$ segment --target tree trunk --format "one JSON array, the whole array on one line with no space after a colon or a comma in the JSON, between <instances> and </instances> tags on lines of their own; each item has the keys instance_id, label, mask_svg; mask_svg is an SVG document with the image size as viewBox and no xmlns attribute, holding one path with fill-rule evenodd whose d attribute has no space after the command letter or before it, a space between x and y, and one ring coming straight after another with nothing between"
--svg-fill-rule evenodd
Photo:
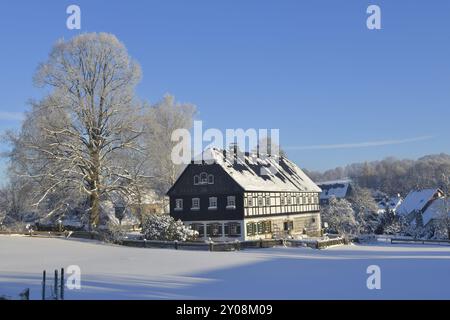
<instances>
[{"instance_id":1,"label":"tree trunk","mask_svg":"<svg viewBox=\"0 0 450 320\"><path fill-rule=\"evenodd\" d=\"M94 229L99 226L100 210L100 205L99 196L97 191L93 191L95 192L92 192L89 199L90 205L90 223L92 228Z\"/></svg>"},{"instance_id":2,"label":"tree trunk","mask_svg":"<svg viewBox=\"0 0 450 320\"><path fill-rule=\"evenodd\" d=\"M97 148L93 148L91 143L91 151L90 156L92 164L90 180L90 190L91 192L89 200L90 210L90 222L93 229L97 228L99 226L100 214L100 173L99 175L101 165L100 164L100 157L99 152ZM90 140L95 141L95 145L99 145L98 135L94 135Z\"/></svg>"}]
</instances>

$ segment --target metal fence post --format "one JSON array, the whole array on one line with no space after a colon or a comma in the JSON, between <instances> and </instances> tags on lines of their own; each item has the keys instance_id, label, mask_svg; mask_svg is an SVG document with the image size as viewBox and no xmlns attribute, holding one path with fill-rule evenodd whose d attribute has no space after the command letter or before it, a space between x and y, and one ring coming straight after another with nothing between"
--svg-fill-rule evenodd
<instances>
[{"instance_id":1,"label":"metal fence post","mask_svg":"<svg viewBox=\"0 0 450 320\"><path fill-rule=\"evenodd\" d=\"M46 282L46 272L44 269L43 273L42 288L42 300L45 300L45 296Z\"/></svg>"},{"instance_id":2,"label":"metal fence post","mask_svg":"<svg viewBox=\"0 0 450 320\"><path fill-rule=\"evenodd\" d=\"M64 268L61 268L60 285L60 296L61 300L64 300Z\"/></svg>"},{"instance_id":3,"label":"metal fence post","mask_svg":"<svg viewBox=\"0 0 450 320\"><path fill-rule=\"evenodd\" d=\"M55 300L58 300L58 270L55 270L54 275L54 290Z\"/></svg>"}]
</instances>

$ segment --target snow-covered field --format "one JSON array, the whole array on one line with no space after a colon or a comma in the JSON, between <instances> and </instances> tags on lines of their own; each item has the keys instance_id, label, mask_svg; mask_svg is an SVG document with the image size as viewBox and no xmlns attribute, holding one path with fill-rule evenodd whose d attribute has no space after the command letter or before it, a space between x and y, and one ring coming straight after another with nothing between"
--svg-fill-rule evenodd
<instances>
[{"instance_id":1,"label":"snow-covered field","mask_svg":"<svg viewBox=\"0 0 450 320\"><path fill-rule=\"evenodd\" d=\"M320 251L306 248L280 248L248 250L237 252L176 251L171 249L156 249L130 248L76 240L34 238L13 236L0 236L0 295L15 295L28 286L31 290L31 298L40 299L42 270L46 268L51 280L54 269L77 264L82 270L81 290L66 290L66 299L450 299L450 246L392 245L388 244L340 246ZM369 265L378 265L381 269L381 290L368 290L366 284L368 276L366 270Z\"/></svg>"}]
</instances>

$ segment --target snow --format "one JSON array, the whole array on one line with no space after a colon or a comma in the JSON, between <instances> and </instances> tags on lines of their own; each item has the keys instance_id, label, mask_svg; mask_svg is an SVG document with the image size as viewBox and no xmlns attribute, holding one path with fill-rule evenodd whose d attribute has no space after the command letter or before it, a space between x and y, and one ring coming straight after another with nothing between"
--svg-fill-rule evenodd
<instances>
[{"instance_id":1,"label":"snow","mask_svg":"<svg viewBox=\"0 0 450 320\"><path fill-rule=\"evenodd\" d=\"M383 213L386 209L387 208L395 213L396 213L398 208L399 208L403 201L401 197L399 196L395 196L393 197L392 197L386 201L386 200L379 201L377 204L379 208L378 214L379 213Z\"/></svg>"},{"instance_id":2,"label":"snow","mask_svg":"<svg viewBox=\"0 0 450 320\"><path fill-rule=\"evenodd\" d=\"M325 200L332 198L330 197L335 197L339 199L345 198L348 194L348 189L349 191L351 181L349 180L334 180L336 181L332 181L322 182L318 184L321 189L322 189L322 193L320 195L320 199Z\"/></svg>"},{"instance_id":3,"label":"snow","mask_svg":"<svg viewBox=\"0 0 450 320\"><path fill-rule=\"evenodd\" d=\"M246 153L232 160L224 157L223 150L215 148L209 148L203 152L203 159L208 163L218 163L244 190L251 191L262 191L309 192L321 192L321 190L298 166L286 158L277 156L258 157L254 154ZM270 168L275 169L273 173L269 172Z\"/></svg>"},{"instance_id":4,"label":"snow","mask_svg":"<svg viewBox=\"0 0 450 320\"><path fill-rule=\"evenodd\" d=\"M422 190L417 190L411 191L403 201L401 205L397 208L397 213L404 215L407 215L415 211L421 211L432 198L438 191L438 189L426 189Z\"/></svg>"},{"instance_id":5,"label":"snow","mask_svg":"<svg viewBox=\"0 0 450 320\"><path fill-rule=\"evenodd\" d=\"M442 285L450 282L450 246L397 245L383 244L340 246L322 250L303 248L278 248L246 250L235 252L217 252L136 248L108 245L97 242L59 239L0 236L0 295L16 295L26 287L31 288L31 298L39 300L41 275L44 268L51 276L53 269L75 265L81 266L81 290L65 290L66 299L450 299L450 286ZM381 290L369 290L366 286L368 275L366 271L369 265L378 265L381 269Z\"/></svg>"}]
</instances>

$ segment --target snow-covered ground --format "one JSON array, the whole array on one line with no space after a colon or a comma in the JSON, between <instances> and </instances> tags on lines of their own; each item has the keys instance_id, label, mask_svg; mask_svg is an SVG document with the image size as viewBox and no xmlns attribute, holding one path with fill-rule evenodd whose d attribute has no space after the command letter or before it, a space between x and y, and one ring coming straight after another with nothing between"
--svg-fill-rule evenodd
<instances>
[{"instance_id":1,"label":"snow-covered ground","mask_svg":"<svg viewBox=\"0 0 450 320\"><path fill-rule=\"evenodd\" d=\"M31 298L40 299L42 270L46 268L51 280L54 269L77 264L82 270L81 290L66 290L66 299L450 299L450 246L397 245L386 244L341 246L319 251L306 248L281 248L246 250L238 252L211 252L162 249L131 248L77 240L51 239L10 236L0 236L0 295L15 295L28 286L31 290ZM368 265L378 265L381 269L381 290L368 290L366 284L368 276L366 272Z\"/></svg>"}]
</instances>

